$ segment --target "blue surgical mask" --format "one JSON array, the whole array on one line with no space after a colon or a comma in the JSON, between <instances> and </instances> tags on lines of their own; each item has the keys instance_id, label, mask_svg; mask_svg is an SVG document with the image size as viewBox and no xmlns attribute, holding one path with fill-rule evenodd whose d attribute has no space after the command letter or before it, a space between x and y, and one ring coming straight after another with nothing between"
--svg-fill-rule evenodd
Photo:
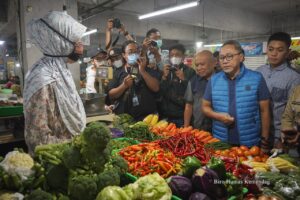
<instances>
[{"instance_id":1,"label":"blue surgical mask","mask_svg":"<svg viewBox=\"0 0 300 200\"><path fill-rule=\"evenodd\" d=\"M128 63L129 65L133 65L136 64L137 61L139 57L139 55L135 53L131 54L129 54L128 57Z\"/></svg>"},{"instance_id":2,"label":"blue surgical mask","mask_svg":"<svg viewBox=\"0 0 300 200\"><path fill-rule=\"evenodd\" d=\"M161 48L162 44L163 44L161 39L154 41L157 43L157 47L160 48Z\"/></svg>"},{"instance_id":3,"label":"blue surgical mask","mask_svg":"<svg viewBox=\"0 0 300 200\"><path fill-rule=\"evenodd\" d=\"M147 56L149 60L149 64L155 64L156 62L156 60L154 54L152 54L149 50L147 53Z\"/></svg>"}]
</instances>

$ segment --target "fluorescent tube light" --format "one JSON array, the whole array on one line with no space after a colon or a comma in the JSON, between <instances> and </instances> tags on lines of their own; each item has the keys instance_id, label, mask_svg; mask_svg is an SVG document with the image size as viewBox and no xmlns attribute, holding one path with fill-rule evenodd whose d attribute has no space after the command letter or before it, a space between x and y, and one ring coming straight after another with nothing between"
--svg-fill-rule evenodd
<instances>
[{"instance_id":1,"label":"fluorescent tube light","mask_svg":"<svg viewBox=\"0 0 300 200\"><path fill-rule=\"evenodd\" d=\"M88 31L83 34L82 36L86 36L97 32L97 29L93 29L93 30Z\"/></svg>"},{"instance_id":2,"label":"fluorescent tube light","mask_svg":"<svg viewBox=\"0 0 300 200\"><path fill-rule=\"evenodd\" d=\"M300 39L300 35L299 37L291 37L292 40L295 40Z\"/></svg>"},{"instance_id":3,"label":"fluorescent tube light","mask_svg":"<svg viewBox=\"0 0 300 200\"><path fill-rule=\"evenodd\" d=\"M196 46L197 48L201 48L203 46L203 42L201 41L197 42L196 41Z\"/></svg>"},{"instance_id":4,"label":"fluorescent tube light","mask_svg":"<svg viewBox=\"0 0 300 200\"><path fill-rule=\"evenodd\" d=\"M156 11L143 15L139 16L139 20L144 19L160 15L176 11L188 8L197 6L199 3L199 1L195 1L195 2L188 3L180 5L173 7L160 10Z\"/></svg>"},{"instance_id":5,"label":"fluorescent tube light","mask_svg":"<svg viewBox=\"0 0 300 200\"><path fill-rule=\"evenodd\" d=\"M0 45L2 45L6 42L5 41L0 40Z\"/></svg>"},{"instance_id":6,"label":"fluorescent tube light","mask_svg":"<svg viewBox=\"0 0 300 200\"><path fill-rule=\"evenodd\" d=\"M218 47L223 45L221 44L211 44L207 45L204 45L204 47Z\"/></svg>"}]
</instances>

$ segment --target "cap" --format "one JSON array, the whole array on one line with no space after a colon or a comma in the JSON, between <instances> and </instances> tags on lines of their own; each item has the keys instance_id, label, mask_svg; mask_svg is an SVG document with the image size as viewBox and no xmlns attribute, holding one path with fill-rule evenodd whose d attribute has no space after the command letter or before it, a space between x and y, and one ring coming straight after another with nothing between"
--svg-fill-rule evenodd
<instances>
[{"instance_id":1,"label":"cap","mask_svg":"<svg viewBox=\"0 0 300 200\"><path fill-rule=\"evenodd\" d=\"M122 55L122 51L121 48L117 48L115 47L111 49L110 48L108 55L109 53L108 57L109 55L109 58L117 56Z\"/></svg>"},{"instance_id":2,"label":"cap","mask_svg":"<svg viewBox=\"0 0 300 200\"><path fill-rule=\"evenodd\" d=\"M101 53L105 55L107 55L107 53L104 49L100 48L91 48L91 49L87 51L87 57L93 58L94 57Z\"/></svg>"}]
</instances>

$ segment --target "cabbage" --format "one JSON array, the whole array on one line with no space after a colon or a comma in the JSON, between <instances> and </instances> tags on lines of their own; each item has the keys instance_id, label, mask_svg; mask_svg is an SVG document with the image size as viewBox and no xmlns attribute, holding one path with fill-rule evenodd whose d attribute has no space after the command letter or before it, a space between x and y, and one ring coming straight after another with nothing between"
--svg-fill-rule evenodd
<instances>
[{"instance_id":1,"label":"cabbage","mask_svg":"<svg viewBox=\"0 0 300 200\"><path fill-rule=\"evenodd\" d=\"M97 196L96 200L131 200L122 188L117 186L107 186L109 187L105 187Z\"/></svg>"},{"instance_id":2,"label":"cabbage","mask_svg":"<svg viewBox=\"0 0 300 200\"><path fill-rule=\"evenodd\" d=\"M133 200L141 200L139 199L146 200L170 200L172 196L172 192L167 183L158 173L154 173L149 175L139 178L136 182L125 187L124 190L129 197Z\"/></svg>"}]
</instances>

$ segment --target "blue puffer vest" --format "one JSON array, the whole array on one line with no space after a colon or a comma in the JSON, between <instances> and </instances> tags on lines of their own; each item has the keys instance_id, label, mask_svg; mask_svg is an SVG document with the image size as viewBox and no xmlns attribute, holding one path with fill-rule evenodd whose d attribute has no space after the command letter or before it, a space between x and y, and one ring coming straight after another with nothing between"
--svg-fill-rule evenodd
<instances>
[{"instance_id":1,"label":"blue puffer vest","mask_svg":"<svg viewBox=\"0 0 300 200\"><path fill-rule=\"evenodd\" d=\"M236 78L236 116L235 123L237 123L237 128L239 132L240 144L248 146L258 145L260 140L261 127L261 123L259 107L258 94L259 85L262 78L262 75L258 72L253 71L248 69L242 64L240 70L240 74ZM214 112L228 113L229 109L229 88L228 79L223 71L216 74L211 78L212 90L212 104ZM213 136L223 141L228 141L228 129L225 124L219 121L215 120L213 122Z\"/></svg>"}]
</instances>

